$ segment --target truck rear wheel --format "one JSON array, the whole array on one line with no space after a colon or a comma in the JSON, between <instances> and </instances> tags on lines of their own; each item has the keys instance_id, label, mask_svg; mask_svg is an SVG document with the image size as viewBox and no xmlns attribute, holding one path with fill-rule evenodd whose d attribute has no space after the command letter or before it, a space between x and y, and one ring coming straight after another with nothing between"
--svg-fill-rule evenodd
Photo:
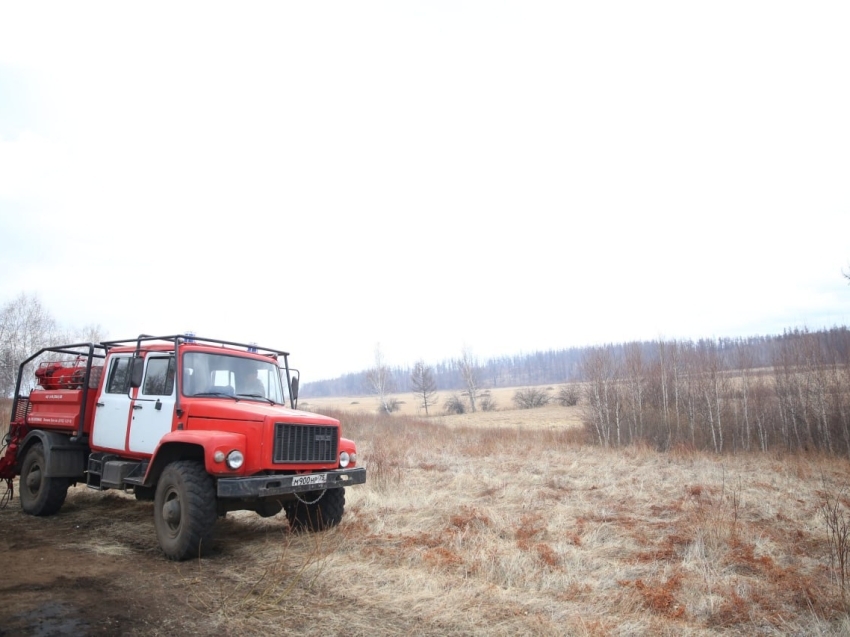
<instances>
[{"instance_id":1,"label":"truck rear wheel","mask_svg":"<svg viewBox=\"0 0 850 637\"><path fill-rule=\"evenodd\" d=\"M323 496L316 501L316 492L303 494L302 499L285 505L287 519L293 531L321 531L338 525L342 518L344 510L345 500L343 488L327 489Z\"/></svg>"},{"instance_id":2,"label":"truck rear wheel","mask_svg":"<svg viewBox=\"0 0 850 637\"><path fill-rule=\"evenodd\" d=\"M167 558L174 560L181 560L202 555L208 550L211 542L213 527L217 517L216 493L212 477L206 472L202 463L195 461L177 461L166 466L161 475L157 485L154 503L154 514L157 537L161 547Z\"/></svg>"},{"instance_id":3,"label":"truck rear wheel","mask_svg":"<svg viewBox=\"0 0 850 637\"><path fill-rule=\"evenodd\" d=\"M22 463L20 477L20 497L22 509L25 513L37 516L47 516L52 515L59 511L66 498L69 485L69 478L52 478L45 475L47 469L43 444L39 442L29 448Z\"/></svg>"}]
</instances>

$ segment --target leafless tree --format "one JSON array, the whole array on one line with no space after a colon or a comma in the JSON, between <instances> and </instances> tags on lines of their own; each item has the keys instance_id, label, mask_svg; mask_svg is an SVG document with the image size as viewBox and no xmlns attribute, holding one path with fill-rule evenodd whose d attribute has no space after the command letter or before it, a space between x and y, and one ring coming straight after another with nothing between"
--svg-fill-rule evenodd
<instances>
[{"instance_id":1,"label":"leafless tree","mask_svg":"<svg viewBox=\"0 0 850 637\"><path fill-rule=\"evenodd\" d=\"M629 419L629 438L632 442L642 439L644 434L643 428L644 398L646 382L646 371L644 366L643 355L640 343L634 342L625 345L625 363Z\"/></svg>"},{"instance_id":2,"label":"leafless tree","mask_svg":"<svg viewBox=\"0 0 850 637\"><path fill-rule=\"evenodd\" d=\"M437 404L437 386L433 374L433 369L429 366L425 365L424 361L420 360L415 363L410 379L412 391L424 409L427 417L429 414L429 407L433 406Z\"/></svg>"},{"instance_id":3,"label":"leafless tree","mask_svg":"<svg viewBox=\"0 0 850 637\"><path fill-rule=\"evenodd\" d=\"M462 356L458 364L460 373L466 389L465 393L470 403L470 408L473 413L477 411L477 402L479 391L478 367L477 362L469 348L464 347L462 351Z\"/></svg>"},{"instance_id":4,"label":"leafless tree","mask_svg":"<svg viewBox=\"0 0 850 637\"><path fill-rule=\"evenodd\" d=\"M682 354L683 345L675 340L668 343L660 339L657 343L657 361L653 366L652 375L657 388L657 408L660 413L660 418L662 430L657 437L659 448L669 449L674 442L684 442L680 439L681 431L682 404L680 393L682 389Z\"/></svg>"},{"instance_id":5,"label":"leafless tree","mask_svg":"<svg viewBox=\"0 0 850 637\"><path fill-rule=\"evenodd\" d=\"M716 453L721 453L724 448L724 407L728 392L727 377L724 373L723 363L718 351L717 344L713 341L708 341L699 347L697 354L700 368L702 372L697 379L701 396L705 401L701 403L704 422L708 422L713 448Z\"/></svg>"},{"instance_id":6,"label":"leafless tree","mask_svg":"<svg viewBox=\"0 0 850 637\"><path fill-rule=\"evenodd\" d=\"M69 342L98 343L106 339L107 335L106 330L99 324L89 324L72 331L69 338L64 339Z\"/></svg>"},{"instance_id":7,"label":"leafless tree","mask_svg":"<svg viewBox=\"0 0 850 637\"><path fill-rule=\"evenodd\" d=\"M58 333L56 322L37 297L21 293L18 297L5 305L0 312L0 396L10 397L14 391L19 366L27 358L43 347L53 344ZM34 385L30 384L21 387L22 392L29 390ZM24 382L29 378L35 378L31 375L24 375Z\"/></svg>"},{"instance_id":8,"label":"leafless tree","mask_svg":"<svg viewBox=\"0 0 850 637\"><path fill-rule=\"evenodd\" d=\"M382 409L387 413L391 413L390 407L387 401L387 396L392 390L392 377L390 368L386 364L381 349L380 344L377 344L374 351L375 361L375 366L366 372L366 381L370 392L378 396Z\"/></svg>"},{"instance_id":9,"label":"leafless tree","mask_svg":"<svg viewBox=\"0 0 850 637\"><path fill-rule=\"evenodd\" d=\"M753 382L752 368L754 367L751 353L739 345L736 350L736 360L738 372L740 375L740 424L738 428L740 433L741 443L742 448L749 451L751 447L752 424L751 389Z\"/></svg>"},{"instance_id":10,"label":"leafless tree","mask_svg":"<svg viewBox=\"0 0 850 637\"><path fill-rule=\"evenodd\" d=\"M600 444L605 447L622 444L621 431L623 403L619 386L618 371L610 347L589 349L581 361L581 371L587 382L584 389L586 419L594 428Z\"/></svg>"}]
</instances>

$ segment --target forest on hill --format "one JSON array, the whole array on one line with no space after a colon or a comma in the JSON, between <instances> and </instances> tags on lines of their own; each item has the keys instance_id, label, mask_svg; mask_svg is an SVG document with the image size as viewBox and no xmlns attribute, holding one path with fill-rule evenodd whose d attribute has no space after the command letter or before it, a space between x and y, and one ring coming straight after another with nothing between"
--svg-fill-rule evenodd
<instances>
[{"instance_id":1,"label":"forest on hill","mask_svg":"<svg viewBox=\"0 0 850 637\"><path fill-rule=\"evenodd\" d=\"M642 363L648 365L662 357L665 349L678 352L714 352L726 371L746 367L751 369L771 367L775 364L780 353L792 343L814 339L825 355L846 362L850 357L850 333L845 325L825 330L811 331L804 329L788 330L779 335L690 340L658 340L558 349L490 358L483 361L474 361L480 385L485 388L514 387L588 381L584 364L594 352L604 351L615 361L625 361L629 352L639 351ZM306 398L365 395L372 392L368 369L343 375L337 378L304 383L300 394ZM462 372L463 362L461 358L440 361L431 365L432 375L439 390L466 390L466 384ZM411 367L389 367L390 385L395 393L410 392Z\"/></svg>"}]
</instances>

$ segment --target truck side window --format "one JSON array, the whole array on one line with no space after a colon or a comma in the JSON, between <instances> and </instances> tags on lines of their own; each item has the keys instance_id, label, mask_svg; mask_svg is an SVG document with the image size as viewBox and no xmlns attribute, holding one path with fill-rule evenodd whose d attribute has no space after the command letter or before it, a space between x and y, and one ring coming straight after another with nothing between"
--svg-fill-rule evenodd
<instances>
[{"instance_id":1,"label":"truck side window","mask_svg":"<svg viewBox=\"0 0 850 637\"><path fill-rule=\"evenodd\" d=\"M148 360L142 393L146 395L171 395L173 391L175 362L173 357L167 358L152 358Z\"/></svg>"},{"instance_id":2,"label":"truck side window","mask_svg":"<svg viewBox=\"0 0 850 637\"><path fill-rule=\"evenodd\" d=\"M127 393L129 381L129 367L130 357L119 357L112 359L110 366L108 380L106 388L106 393L117 394Z\"/></svg>"}]
</instances>

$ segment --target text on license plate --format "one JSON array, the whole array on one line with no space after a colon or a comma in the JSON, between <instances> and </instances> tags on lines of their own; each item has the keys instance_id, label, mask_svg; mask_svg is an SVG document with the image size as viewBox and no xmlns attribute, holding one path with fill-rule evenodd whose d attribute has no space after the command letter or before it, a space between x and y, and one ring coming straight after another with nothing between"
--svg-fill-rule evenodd
<instances>
[{"instance_id":1,"label":"text on license plate","mask_svg":"<svg viewBox=\"0 0 850 637\"><path fill-rule=\"evenodd\" d=\"M298 486L319 484L323 484L326 482L327 474L313 474L309 475L293 476L292 482L292 486Z\"/></svg>"}]
</instances>

